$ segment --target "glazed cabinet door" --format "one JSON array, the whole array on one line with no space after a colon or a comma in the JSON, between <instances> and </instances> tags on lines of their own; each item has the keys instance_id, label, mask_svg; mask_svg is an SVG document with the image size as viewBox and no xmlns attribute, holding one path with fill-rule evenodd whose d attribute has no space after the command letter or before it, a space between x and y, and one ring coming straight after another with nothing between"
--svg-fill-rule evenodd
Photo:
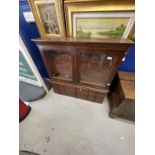
<instances>
[{"instance_id":1,"label":"glazed cabinet door","mask_svg":"<svg viewBox=\"0 0 155 155\"><path fill-rule=\"evenodd\" d=\"M79 49L81 50L77 50L78 56L79 69L78 71L80 79L79 77L80 84L81 83L90 84L96 86L98 85L101 86L105 87L108 83L110 80L110 76L114 76L112 74L114 73L117 68L120 61L121 57L118 53L118 52L105 51L101 51L92 49L86 50L88 49L83 50Z\"/></svg>"},{"instance_id":2,"label":"glazed cabinet door","mask_svg":"<svg viewBox=\"0 0 155 155\"><path fill-rule=\"evenodd\" d=\"M71 50L64 50L66 49L60 50L47 50L47 49L43 51L43 56L45 60L44 62L45 62L46 67L47 67L50 78L58 79L60 80L64 80L73 81L72 63L73 55Z\"/></svg>"}]
</instances>

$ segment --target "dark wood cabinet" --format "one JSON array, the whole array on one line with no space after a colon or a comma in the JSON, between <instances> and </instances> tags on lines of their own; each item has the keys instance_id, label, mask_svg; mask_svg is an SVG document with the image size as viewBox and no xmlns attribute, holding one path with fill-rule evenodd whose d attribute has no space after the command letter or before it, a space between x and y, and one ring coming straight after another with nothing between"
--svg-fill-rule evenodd
<instances>
[{"instance_id":1,"label":"dark wood cabinet","mask_svg":"<svg viewBox=\"0 0 155 155\"><path fill-rule=\"evenodd\" d=\"M96 102L102 103L104 97L109 90L109 87L114 76L117 71L118 66L122 59L124 57L132 43L130 40L120 39L122 40L114 39L87 39L65 38L57 38L45 39L39 38L41 39L35 39L33 40L39 48L46 67L55 92L61 94L91 101Z\"/></svg>"},{"instance_id":2,"label":"dark wood cabinet","mask_svg":"<svg viewBox=\"0 0 155 155\"><path fill-rule=\"evenodd\" d=\"M116 75L112 83L112 85L110 89L110 93L108 93L108 97L110 105L110 116L113 117L118 117L126 119L133 121L135 120L135 77L134 73L123 72L119 71Z\"/></svg>"}]
</instances>

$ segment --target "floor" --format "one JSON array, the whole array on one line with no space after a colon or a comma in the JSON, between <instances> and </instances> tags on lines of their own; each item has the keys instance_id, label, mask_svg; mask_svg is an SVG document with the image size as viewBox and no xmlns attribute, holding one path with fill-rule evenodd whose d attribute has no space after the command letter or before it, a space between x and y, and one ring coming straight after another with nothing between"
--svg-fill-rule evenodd
<instances>
[{"instance_id":1,"label":"floor","mask_svg":"<svg viewBox=\"0 0 155 155\"><path fill-rule=\"evenodd\" d=\"M42 155L134 155L135 149L135 132L134 130L135 126L133 122L117 119L113 119L108 117L109 107L107 98L104 99L103 104L99 104L83 100L56 94L51 90L44 98L36 101L34 101L29 104L32 108L31 112L25 120L20 123L20 135L19 133L20 141L20 150L29 151Z\"/></svg>"}]
</instances>

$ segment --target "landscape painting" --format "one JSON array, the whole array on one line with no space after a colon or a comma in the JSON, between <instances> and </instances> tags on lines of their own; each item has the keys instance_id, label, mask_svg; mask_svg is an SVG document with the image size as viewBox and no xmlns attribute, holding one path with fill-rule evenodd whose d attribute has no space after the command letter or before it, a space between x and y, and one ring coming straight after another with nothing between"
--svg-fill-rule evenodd
<instances>
[{"instance_id":1,"label":"landscape painting","mask_svg":"<svg viewBox=\"0 0 155 155\"><path fill-rule=\"evenodd\" d=\"M75 34L77 38L122 38L129 22L130 18L128 17L114 17L92 18L88 17L90 18L76 18L76 30Z\"/></svg>"}]
</instances>

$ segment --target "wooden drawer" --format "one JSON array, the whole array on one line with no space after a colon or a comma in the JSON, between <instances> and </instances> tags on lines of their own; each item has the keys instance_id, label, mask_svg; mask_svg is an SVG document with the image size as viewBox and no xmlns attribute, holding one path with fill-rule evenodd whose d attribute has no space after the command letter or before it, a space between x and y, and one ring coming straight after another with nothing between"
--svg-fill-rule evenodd
<instances>
[{"instance_id":1,"label":"wooden drawer","mask_svg":"<svg viewBox=\"0 0 155 155\"><path fill-rule=\"evenodd\" d=\"M60 89L58 85L57 84L53 84L52 82L53 89L55 93L60 93Z\"/></svg>"},{"instance_id":2,"label":"wooden drawer","mask_svg":"<svg viewBox=\"0 0 155 155\"><path fill-rule=\"evenodd\" d=\"M74 97L76 96L76 89L73 87L65 86L58 84L53 84L53 88L55 93L61 94L64 95Z\"/></svg>"},{"instance_id":3,"label":"wooden drawer","mask_svg":"<svg viewBox=\"0 0 155 155\"><path fill-rule=\"evenodd\" d=\"M103 91L103 93L92 90L88 88L81 87L77 85L72 85L74 84L70 85L71 84L67 85L66 84L64 85L61 83L57 84L59 83L52 83L53 85L54 92L60 94L73 97L82 99L94 102L101 103L102 103L104 98L106 94L106 92L104 93Z\"/></svg>"},{"instance_id":4,"label":"wooden drawer","mask_svg":"<svg viewBox=\"0 0 155 155\"><path fill-rule=\"evenodd\" d=\"M96 93L96 97L95 102L97 102L102 103L105 96L105 94L101 93Z\"/></svg>"},{"instance_id":5,"label":"wooden drawer","mask_svg":"<svg viewBox=\"0 0 155 155\"><path fill-rule=\"evenodd\" d=\"M105 93L99 93L101 92L92 91L91 89L87 89L79 88L77 90L77 98L83 99L94 102L101 103L102 103L105 95Z\"/></svg>"},{"instance_id":6,"label":"wooden drawer","mask_svg":"<svg viewBox=\"0 0 155 155\"><path fill-rule=\"evenodd\" d=\"M74 87L64 86L60 86L63 87L65 90L64 95L68 96L75 97L76 93L76 89ZM62 92L62 94L63 94L63 93Z\"/></svg>"},{"instance_id":7,"label":"wooden drawer","mask_svg":"<svg viewBox=\"0 0 155 155\"><path fill-rule=\"evenodd\" d=\"M96 93L93 91L89 90L87 99L90 101L95 102L96 98Z\"/></svg>"},{"instance_id":8,"label":"wooden drawer","mask_svg":"<svg viewBox=\"0 0 155 155\"><path fill-rule=\"evenodd\" d=\"M76 90L76 97L82 99L87 100L88 93L88 89L78 88Z\"/></svg>"}]
</instances>

